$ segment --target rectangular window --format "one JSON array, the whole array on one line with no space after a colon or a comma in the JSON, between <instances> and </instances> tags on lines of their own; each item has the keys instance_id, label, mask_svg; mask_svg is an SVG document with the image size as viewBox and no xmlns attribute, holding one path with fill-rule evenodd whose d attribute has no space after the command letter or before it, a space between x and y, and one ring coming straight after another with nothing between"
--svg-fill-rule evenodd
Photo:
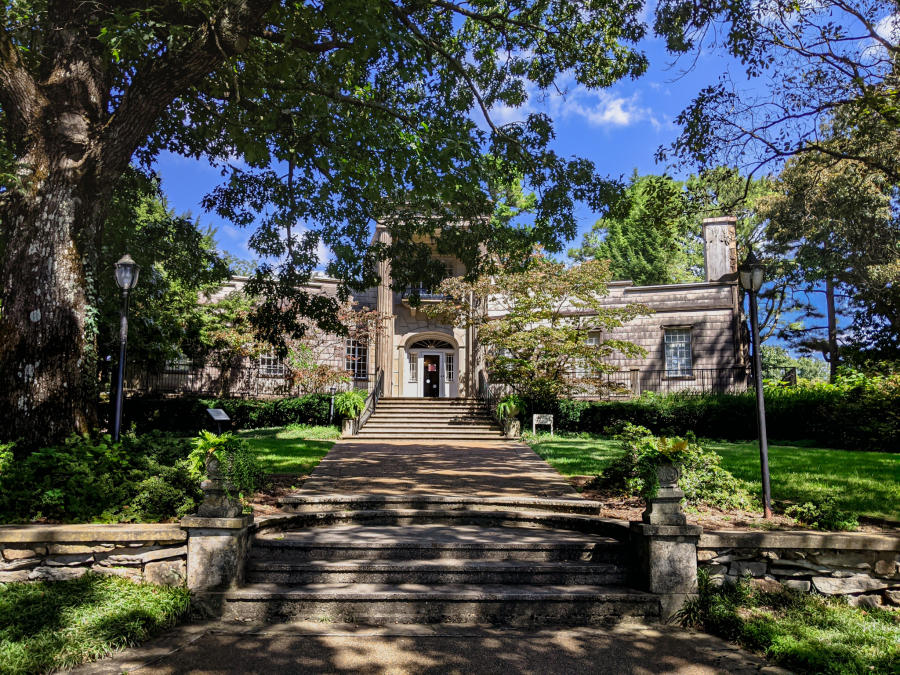
<instances>
[{"instance_id":1,"label":"rectangular window","mask_svg":"<svg viewBox=\"0 0 900 675\"><path fill-rule=\"evenodd\" d=\"M453 354L446 354L445 359L446 381L451 382L454 378L454 358Z\"/></svg>"},{"instance_id":2,"label":"rectangular window","mask_svg":"<svg viewBox=\"0 0 900 675\"><path fill-rule=\"evenodd\" d=\"M418 354L410 352L408 355L408 381L415 384L418 380Z\"/></svg>"},{"instance_id":3,"label":"rectangular window","mask_svg":"<svg viewBox=\"0 0 900 675\"><path fill-rule=\"evenodd\" d=\"M588 366L584 361L580 359L576 361L574 375L579 378L585 378L593 376L594 374L588 367ZM599 346L599 336L591 335L586 338L585 344L590 347L594 347Z\"/></svg>"},{"instance_id":4,"label":"rectangular window","mask_svg":"<svg viewBox=\"0 0 900 675\"><path fill-rule=\"evenodd\" d=\"M259 355L259 375L269 377L280 377L284 376L285 372L284 362L275 354L271 352L267 352Z\"/></svg>"},{"instance_id":5,"label":"rectangular window","mask_svg":"<svg viewBox=\"0 0 900 675\"><path fill-rule=\"evenodd\" d=\"M347 339L346 344L346 350L345 369L351 372L354 379L366 379L368 374L368 352L367 345L360 341L353 339Z\"/></svg>"},{"instance_id":6,"label":"rectangular window","mask_svg":"<svg viewBox=\"0 0 900 675\"><path fill-rule=\"evenodd\" d=\"M665 328L665 369L667 377L690 377L692 373L691 330L688 326L684 328Z\"/></svg>"}]
</instances>

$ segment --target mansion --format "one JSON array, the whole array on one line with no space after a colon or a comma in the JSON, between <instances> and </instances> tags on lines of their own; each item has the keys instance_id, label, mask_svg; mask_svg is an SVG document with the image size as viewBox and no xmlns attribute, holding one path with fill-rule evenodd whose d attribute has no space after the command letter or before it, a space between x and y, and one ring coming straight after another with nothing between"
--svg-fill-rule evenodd
<instances>
[{"instance_id":1,"label":"mansion","mask_svg":"<svg viewBox=\"0 0 900 675\"><path fill-rule=\"evenodd\" d=\"M745 389L747 382L747 360L738 285L735 218L707 218L703 223L705 278L700 282L636 287L631 281L610 281L604 302L613 307L639 302L653 310L612 331L609 337L630 341L646 349L645 357L612 359L619 371L606 376L619 395L636 395L644 391L725 391ZM391 288L390 264L386 261L380 264L380 285L352 297L358 306L376 310L384 321L382 330L369 342L335 337L320 359L323 363L346 370L357 388L372 389L380 376L384 398L469 398L477 396L484 368L476 328L458 328L436 322L410 303L406 293ZM205 393L247 396L281 396L302 394L293 386L285 366L274 354L265 354L247 363L226 384L215 367L183 363L170 364L163 373L130 376L131 390L161 393ZM308 285L312 292L336 295L338 281L318 275ZM241 290L247 279L235 276L210 298L211 302ZM451 276L464 273L460 261L437 255ZM439 301L442 297L419 290L421 305ZM374 238L385 243L391 235L385 227L378 225Z\"/></svg>"}]
</instances>

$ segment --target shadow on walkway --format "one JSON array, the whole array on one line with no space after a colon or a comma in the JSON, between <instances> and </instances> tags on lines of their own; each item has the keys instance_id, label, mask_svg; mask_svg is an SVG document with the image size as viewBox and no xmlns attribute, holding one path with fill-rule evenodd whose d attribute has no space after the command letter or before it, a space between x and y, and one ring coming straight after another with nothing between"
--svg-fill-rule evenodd
<instances>
[{"instance_id":1,"label":"shadow on walkway","mask_svg":"<svg viewBox=\"0 0 900 675\"><path fill-rule=\"evenodd\" d=\"M531 629L510 629L473 626L404 626L368 627L302 623L250 628L221 624L189 626L149 645L75 671L83 675L129 672L133 675L260 673L404 673L415 674L608 673L646 675L663 673L688 674L784 672L714 637L669 627L628 625L605 628L546 627Z\"/></svg>"},{"instance_id":2,"label":"shadow on walkway","mask_svg":"<svg viewBox=\"0 0 900 675\"><path fill-rule=\"evenodd\" d=\"M417 494L499 496L524 496L548 498L578 497L573 487L527 445L513 442L471 442L353 441L349 440L336 443L300 489L300 494Z\"/></svg>"}]
</instances>

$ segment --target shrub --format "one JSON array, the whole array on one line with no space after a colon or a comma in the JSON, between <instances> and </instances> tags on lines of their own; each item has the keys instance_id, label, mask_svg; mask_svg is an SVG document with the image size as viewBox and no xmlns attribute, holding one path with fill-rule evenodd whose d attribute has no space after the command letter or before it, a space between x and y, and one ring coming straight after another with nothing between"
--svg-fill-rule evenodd
<instances>
[{"instance_id":1,"label":"shrub","mask_svg":"<svg viewBox=\"0 0 900 675\"><path fill-rule=\"evenodd\" d=\"M51 521L74 522L92 521L121 522L137 521L148 522L169 519L192 511L201 497L198 480L191 476L187 461L191 445L185 440L156 432L139 436L126 433L117 444L107 435L94 437L73 435L60 445L39 449L21 459L13 460L9 448L0 453L0 520L10 522L46 519Z\"/></svg>"},{"instance_id":2,"label":"shrub","mask_svg":"<svg viewBox=\"0 0 900 675\"><path fill-rule=\"evenodd\" d=\"M811 440L824 447L867 450L897 451L900 434L900 375L864 376L856 373L842 377L835 383L800 381L797 386L770 384L765 387L767 428L770 438L782 440ZM685 394L659 395L648 393L630 400L601 402L560 401L554 410L536 410L532 412L554 412L558 429L570 431L604 433L616 424L627 422L646 427L656 434L681 435L692 432L705 437L738 440L752 439L757 436L755 395L752 391L739 394Z\"/></svg>"},{"instance_id":3,"label":"shrub","mask_svg":"<svg viewBox=\"0 0 900 675\"><path fill-rule=\"evenodd\" d=\"M266 400L226 398L204 398L192 397L164 398L134 397L127 400L124 407L124 427L133 427L139 432L155 429L192 435L203 429L214 429L215 425L206 412L207 408L221 408L230 416L232 429L245 429L296 424L323 425L328 423L330 404L330 396L326 394L310 394L301 397Z\"/></svg>"},{"instance_id":4,"label":"shrub","mask_svg":"<svg viewBox=\"0 0 900 675\"><path fill-rule=\"evenodd\" d=\"M225 479L238 490L239 496L249 495L261 485L264 474L262 467L246 440L240 439L229 433L218 435L202 430L194 441L189 460L192 473L198 478L205 475L208 461L214 456L219 462Z\"/></svg>"},{"instance_id":5,"label":"shrub","mask_svg":"<svg viewBox=\"0 0 900 675\"><path fill-rule=\"evenodd\" d=\"M646 499L654 497L658 489L657 468L664 457L679 465L681 469L679 485L689 503L728 508L752 508L753 500L739 480L719 465L721 459L715 452L703 449L691 433L685 438L656 438L646 428L626 423L619 437L622 441L624 453L594 480L593 485L600 488L620 491L630 495L639 494Z\"/></svg>"},{"instance_id":6,"label":"shrub","mask_svg":"<svg viewBox=\"0 0 900 675\"><path fill-rule=\"evenodd\" d=\"M366 398L366 393L358 389L351 389L351 390L340 392L335 398L334 404L336 412L343 418L350 419L356 419L362 412L365 406Z\"/></svg>"},{"instance_id":7,"label":"shrub","mask_svg":"<svg viewBox=\"0 0 900 675\"><path fill-rule=\"evenodd\" d=\"M819 503L807 502L801 505L795 505L788 507L785 511L785 515L794 518L799 522L815 529L826 530L853 531L859 527L858 518L853 514L838 509L833 497L827 497Z\"/></svg>"}]
</instances>

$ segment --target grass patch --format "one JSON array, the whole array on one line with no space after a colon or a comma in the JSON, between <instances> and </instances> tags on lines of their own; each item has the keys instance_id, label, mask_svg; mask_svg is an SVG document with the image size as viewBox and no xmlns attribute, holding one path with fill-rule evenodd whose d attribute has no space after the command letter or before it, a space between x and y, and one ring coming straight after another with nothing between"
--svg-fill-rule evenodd
<instances>
[{"instance_id":1,"label":"grass patch","mask_svg":"<svg viewBox=\"0 0 900 675\"><path fill-rule=\"evenodd\" d=\"M809 443L787 444L776 443L769 446L770 475L773 499L801 504L808 501L820 501L830 494L838 508L863 516L900 521L900 458L894 453L851 451L811 447ZM593 434L526 434L525 439L537 453L563 475L597 475L623 453L620 441ZM758 445L754 442L728 442L703 439L700 445L714 450L723 457L721 466L743 482L752 495L760 494L759 456Z\"/></svg>"},{"instance_id":2,"label":"grass patch","mask_svg":"<svg viewBox=\"0 0 900 675\"><path fill-rule=\"evenodd\" d=\"M332 426L313 426L297 424L284 427L255 429L238 432L237 436L247 441L266 473L308 474L313 470L340 436L340 429Z\"/></svg>"},{"instance_id":3,"label":"grass patch","mask_svg":"<svg viewBox=\"0 0 900 675\"><path fill-rule=\"evenodd\" d=\"M801 504L805 502L820 502L832 495L836 508L859 515L900 521L900 455L887 453L840 450L777 444L769 447L770 476L773 499ZM761 492L758 443L752 442L703 441L704 446L714 450L723 457L722 466L747 484L754 495Z\"/></svg>"},{"instance_id":4,"label":"grass patch","mask_svg":"<svg viewBox=\"0 0 900 675\"><path fill-rule=\"evenodd\" d=\"M0 674L35 673L70 667L100 658L116 650L135 645L172 626L188 611L189 593L184 589L137 584L124 579L89 574L72 581L0 584Z\"/></svg>"},{"instance_id":5,"label":"grass patch","mask_svg":"<svg viewBox=\"0 0 900 675\"><path fill-rule=\"evenodd\" d=\"M764 653L768 659L797 673L836 674L895 673L900 653L900 614L879 608L862 609L850 607L845 600L789 591L767 592L752 589L746 582L714 588L710 583L708 576L701 571L698 577L700 592L698 599L689 603L682 612L683 624L701 628L735 642L743 647Z\"/></svg>"}]
</instances>

